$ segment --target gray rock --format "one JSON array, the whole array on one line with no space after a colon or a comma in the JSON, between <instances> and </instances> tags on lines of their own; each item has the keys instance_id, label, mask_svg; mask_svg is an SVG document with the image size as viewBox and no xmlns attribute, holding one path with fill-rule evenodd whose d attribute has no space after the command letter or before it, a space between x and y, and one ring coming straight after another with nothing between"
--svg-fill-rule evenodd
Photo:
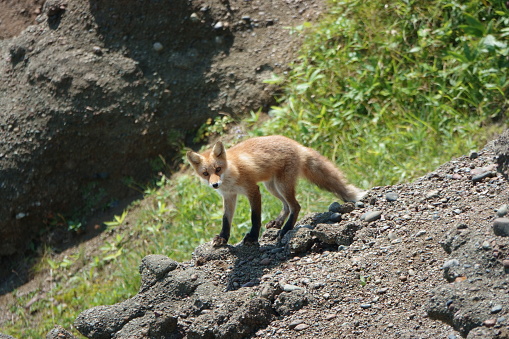
<instances>
[{"instance_id":1,"label":"gray rock","mask_svg":"<svg viewBox=\"0 0 509 339\"><path fill-rule=\"evenodd\" d=\"M504 237L508 237L509 235L509 218L498 218L494 220L493 227L493 231L495 235Z\"/></svg>"},{"instance_id":2,"label":"gray rock","mask_svg":"<svg viewBox=\"0 0 509 339\"><path fill-rule=\"evenodd\" d=\"M390 202L392 202L398 200L399 197L397 193L395 192L390 192L386 194L386 200Z\"/></svg>"},{"instance_id":3,"label":"gray rock","mask_svg":"<svg viewBox=\"0 0 509 339\"><path fill-rule=\"evenodd\" d=\"M312 235L312 231L307 228L298 228L288 232L283 238L282 241L285 245L286 249L288 250L290 254L295 254L307 252L316 241Z\"/></svg>"},{"instance_id":4,"label":"gray rock","mask_svg":"<svg viewBox=\"0 0 509 339\"><path fill-rule=\"evenodd\" d=\"M330 218L330 221L333 222L338 222L342 220L341 214L339 213L333 213Z\"/></svg>"},{"instance_id":5,"label":"gray rock","mask_svg":"<svg viewBox=\"0 0 509 339\"><path fill-rule=\"evenodd\" d=\"M491 171L487 171L473 176L472 178L472 182L477 183L475 182L479 182L485 179L485 178L492 177L496 176L497 175L493 172Z\"/></svg>"},{"instance_id":6,"label":"gray rock","mask_svg":"<svg viewBox=\"0 0 509 339\"><path fill-rule=\"evenodd\" d=\"M328 212L339 213L341 206L342 205L338 202L334 202L330 204L328 210L330 211Z\"/></svg>"},{"instance_id":7,"label":"gray rock","mask_svg":"<svg viewBox=\"0 0 509 339\"><path fill-rule=\"evenodd\" d=\"M507 204L503 204L498 208L496 212L498 217L504 217L509 212L509 208Z\"/></svg>"},{"instance_id":8,"label":"gray rock","mask_svg":"<svg viewBox=\"0 0 509 339\"><path fill-rule=\"evenodd\" d=\"M307 305L309 301L307 295L304 290L297 290L290 292L284 292L280 294L274 303L274 308L278 314L283 316L287 316Z\"/></svg>"},{"instance_id":9,"label":"gray rock","mask_svg":"<svg viewBox=\"0 0 509 339\"><path fill-rule=\"evenodd\" d=\"M382 212L380 211L371 211L365 213L361 216L361 220L368 222L371 222L377 220L381 218Z\"/></svg>"},{"instance_id":10,"label":"gray rock","mask_svg":"<svg viewBox=\"0 0 509 339\"><path fill-rule=\"evenodd\" d=\"M498 312L502 311L502 307L503 308L502 305L498 304L498 305L493 306L490 311L493 314L500 313Z\"/></svg>"},{"instance_id":11,"label":"gray rock","mask_svg":"<svg viewBox=\"0 0 509 339\"><path fill-rule=\"evenodd\" d=\"M143 316L145 309L142 305L131 300L128 300L121 303L109 306L98 306L87 310L81 313L75 321L74 324L75 328L82 334L88 338L93 339L109 339L126 324L133 319Z\"/></svg>"},{"instance_id":12,"label":"gray rock","mask_svg":"<svg viewBox=\"0 0 509 339\"><path fill-rule=\"evenodd\" d=\"M72 334L59 325L55 325L55 326L51 331L47 333L46 338L47 339L76 339L76 337ZM7 339L8 337L3 338L1 334L0 338Z\"/></svg>"},{"instance_id":13,"label":"gray rock","mask_svg":"<svg viewBox=\"0 0 509 339\"><path fill-rule=\"evenodd\" d=\"M142 259L142 261L139 267L139 271L142 277L142 283L141 290L144 290L165 276L169 272L175 270L179 263L165 256L161 255L148 255Z\"/></svg>"},{"instance_id":14,"label":"gray rock","mask_svg":"<svg viewBox=\"0 0 509 339\"><path fill-rule=\"evenodd\" d=\"M321 242L332 245L334 244L339 245L343 245L347 246L352 243L356 233L361 227L361 226L354 223L347 224L332 225L328 224L318 224L310 233L317 238Z\"/></svg>"}]
</instances>

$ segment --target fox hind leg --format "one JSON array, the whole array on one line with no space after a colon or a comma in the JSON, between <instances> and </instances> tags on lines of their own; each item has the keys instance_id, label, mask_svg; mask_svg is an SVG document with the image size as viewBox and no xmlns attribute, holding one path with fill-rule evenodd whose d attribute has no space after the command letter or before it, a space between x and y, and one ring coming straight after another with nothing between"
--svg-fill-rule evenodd
<instances>
[{"instance_id":1,"label":"fox hind leg","mask_svg":"<svg viewBox=\"0 0 509 339\"><path fill-rule=\"evenodd\" d=\"M279 237L282 238L288 231L292 230L297 220L301 207L296 198L295 193L296 183L297 177L296 175L290 177L294 180L279 180L275 181L275 186L280 195L282 196L289 210L288 217L284 226L279 233Z\"/></svg>"},{"instance_id":2,"label":"fox hind leg","mask_svg":"<svg viewBox=\"0 0 509 339\"><path fill-rule=\"evenodd\" d=\"M281 229L284 223L290 212L290 208L285 199L278 191L275 184L274 179L271 180L264 183L266 187L269 192L280 200L283 204L283 208L277 218L267 223L265 227L267 228L274 228Z\"/></svg>"}]
</instances>

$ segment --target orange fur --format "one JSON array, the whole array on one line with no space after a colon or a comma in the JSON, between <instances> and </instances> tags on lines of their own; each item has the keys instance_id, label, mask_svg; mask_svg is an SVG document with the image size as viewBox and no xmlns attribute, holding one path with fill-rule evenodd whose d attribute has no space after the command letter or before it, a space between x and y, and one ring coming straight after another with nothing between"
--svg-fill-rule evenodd
<instances>
[{"instance_id":1,"label":"orange fur","mask_svg":"<svg viewBox=\"0 0 509 339\"><path fill-rule=\"evenodd\" d=\"M212 149L200 154L191 151L187 152L187 158L199 176L222 195L225 207L222 232L214 239L214 246L220 246L226 244L230 234L230 228L238 194L243 194L247 196L251 205L252 213L252 229L245 237L244 242L257 242L261 221L261 197L257 183L263 182L271 193L283 202L283 209L278 217L266 226L280 228L288 217L280 236L292 229L296 221L300 210L300 206L295 197L295 190L298 176L302 176L318 186L331 192L346 201L356 201L362 198L365 192L348 183L343 174L334 164L317 152L283 136L268 136L249 139L227 150L223 146L221 142L217 142Z\"/></svg>"}]
</instances>

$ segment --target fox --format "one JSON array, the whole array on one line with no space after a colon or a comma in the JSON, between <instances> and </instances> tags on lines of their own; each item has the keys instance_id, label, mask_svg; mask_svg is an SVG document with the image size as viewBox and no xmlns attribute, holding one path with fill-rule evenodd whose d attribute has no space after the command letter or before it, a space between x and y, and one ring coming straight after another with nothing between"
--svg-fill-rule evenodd
<instances>
[{"instance_id":1,"label":"fox","mask_svg":"<svg viewBox=\"0 0 509 339\"><path fill-rule=\"evenodd\" d=\"M212 148L200 154L189 150L186 155L189 162L198 176L208 185L222 196L224 209L220 234L215 236L212 241L213 248L227 245L230 235L231 226L238 195L241 194L247 196L251 209L251 229L243 239L242 244L248 245L257 244L261 227L261 216L262 206L260 189L258 183L263 182L268 191L282 202L283 207L278 217L266 224L266 228L279 228L278 236L280 240L288 231L292 230L297 220L301 207L296 198L296 187L298 178L303 177L319 187L333 193L344 201L357 202L365 196L366 192L349 183L342 172L329 160L318 152L284 136L275 135L250 138L230 148L226 149L221 141L217 141Z\"/></svg>"}]
</instances>

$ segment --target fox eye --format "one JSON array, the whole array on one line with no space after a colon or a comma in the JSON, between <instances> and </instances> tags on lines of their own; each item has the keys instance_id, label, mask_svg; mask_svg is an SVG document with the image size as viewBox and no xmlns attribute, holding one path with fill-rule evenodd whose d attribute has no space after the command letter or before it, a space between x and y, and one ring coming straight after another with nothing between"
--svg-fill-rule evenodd
<instances>
[{"instance_id":1,"label":"fox eye","mask_svg":"<svg viewBox=\"0 0 509 339\"><path fill-rule=\"evenodd\" d=\"M217 173L219 173L221 171L221 167L217 167L215 171Z\"/></svg>"},{"instance_id":2,"label":"fox eye","mask_svg":"<svg viewBox=\"0 0 509 339\"><path fill-rule=\"evenodd\" d=\"M203 174L205 177L209 176L209 173L207 172L203 172Z\"/></svg>"}]
</instances>

